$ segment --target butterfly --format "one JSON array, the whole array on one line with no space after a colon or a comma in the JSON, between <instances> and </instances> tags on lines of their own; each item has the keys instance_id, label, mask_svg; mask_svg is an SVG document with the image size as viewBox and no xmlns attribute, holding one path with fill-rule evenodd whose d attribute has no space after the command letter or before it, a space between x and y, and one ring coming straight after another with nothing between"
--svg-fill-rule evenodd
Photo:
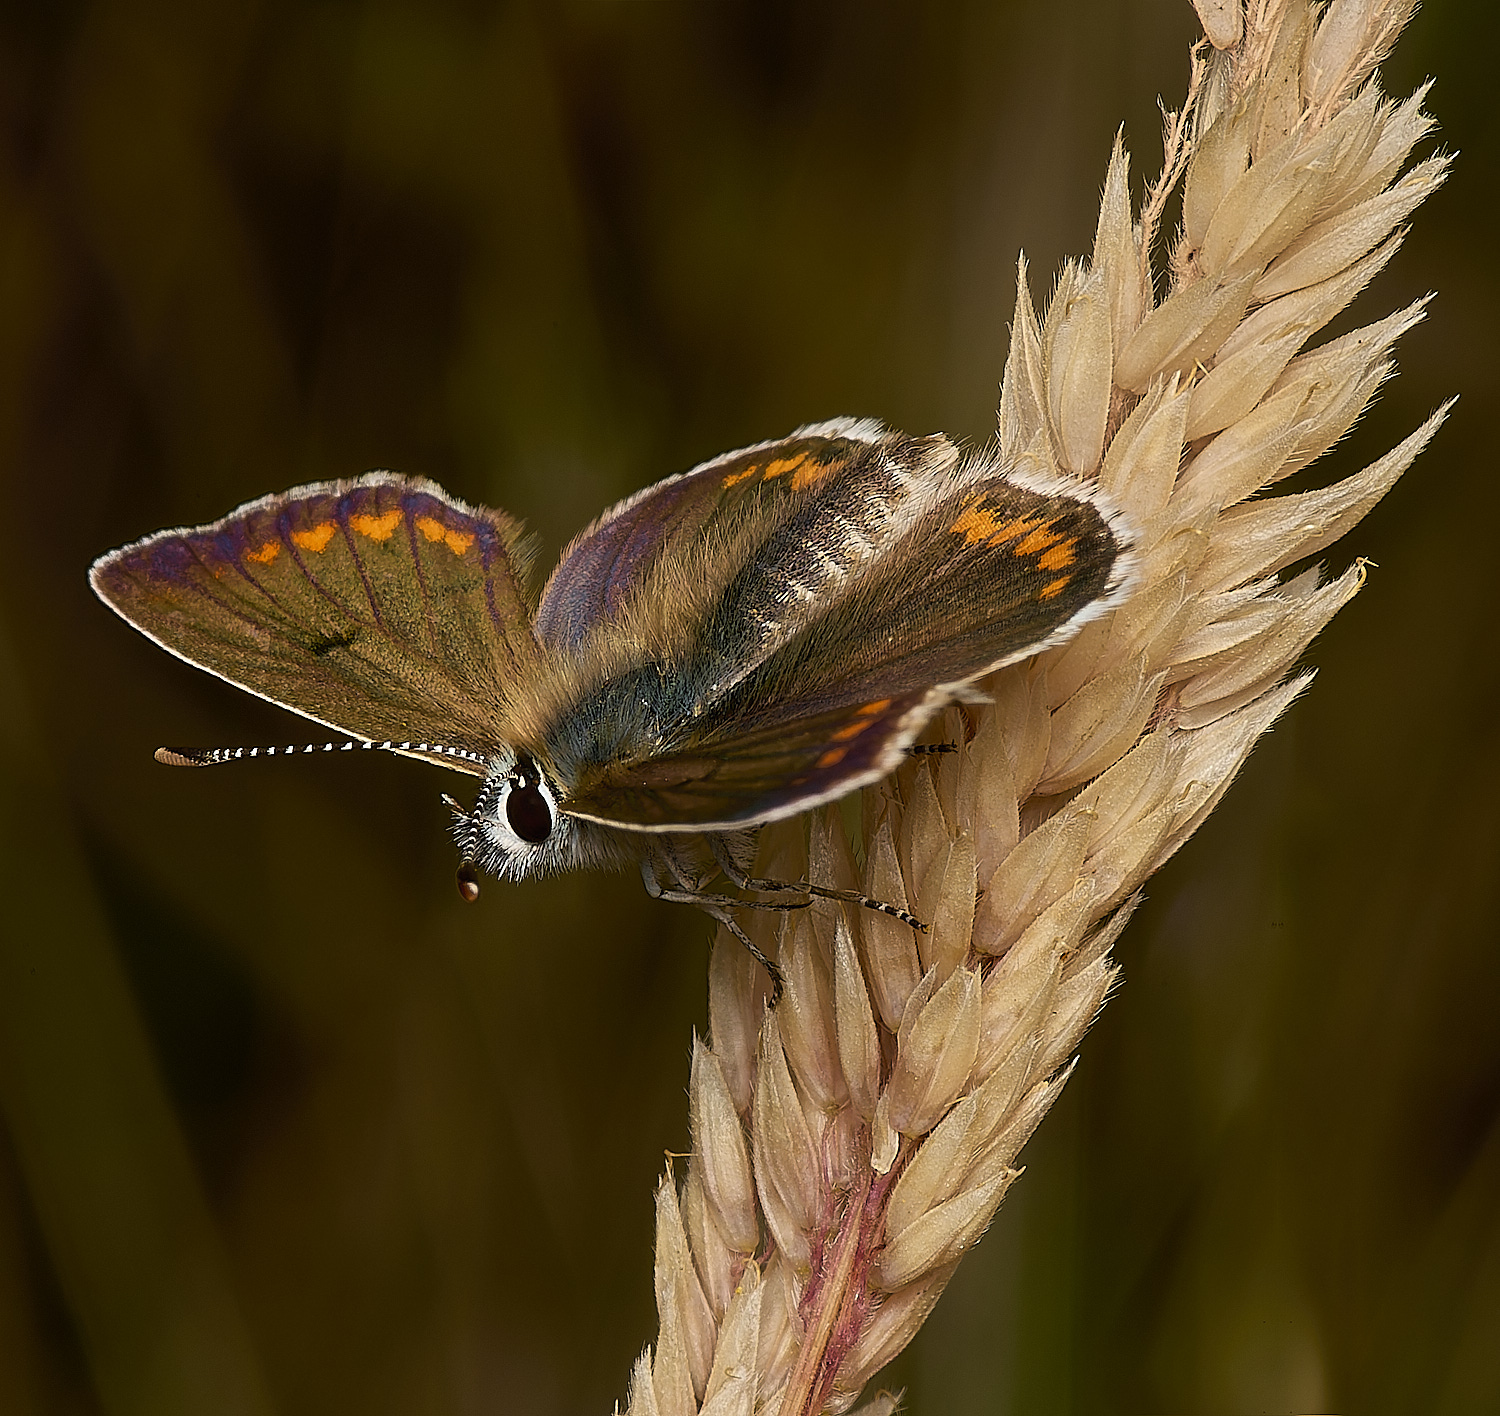
<instances>
[{"instance_id":1,"label":"butterfly","mask_svg":"<svg viewBox=\"0 0 1500 1416\"><path fill-rule=\"evenodd\" d=\"M452 806L465 895L477 894L476 869L511 881L576 868L638 864L651 894L701 905L749 945L731 910L752 902L708 890L721 873L739 889L826 894L905 912L812 884L762 881L749 875L757 827L839 798L891 773L943 706L974 694L974 679L1063 641L1119 600L1130 576L1129 532L1090 486L1005 465L996 451L966 456L945 436L907 437L870 420L838 419L716 458L619 502L572 540L535 601L527 588L532 551L511 516L459 501L428 480L382 471L260 498L205 526L162 531L101 557L90 578L103 602L167 651L245 690L374 746L481 778L473 807ZM157 752L166 763L196 765L305 748Z\"/></svg>"}]
</instances>

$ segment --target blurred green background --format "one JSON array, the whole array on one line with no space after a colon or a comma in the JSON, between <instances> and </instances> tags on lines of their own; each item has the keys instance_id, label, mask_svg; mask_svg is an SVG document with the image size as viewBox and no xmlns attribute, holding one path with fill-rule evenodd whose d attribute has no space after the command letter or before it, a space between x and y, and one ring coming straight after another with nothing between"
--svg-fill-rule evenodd
<instances>
[{"instance_id":1,"label":"blurred green background","mask_svg":"<svg viewBox=\"0 0 1500 1416\"><path fill-rule=\"evenodd\" d=\"M170 659L92 600L84 571L104 549L301 481L394 466L526 517L551 561L567 536L613 499L707 456L842 412L981 439L990 432L1020 246L1041 297L1062 257L1087 250L1111 135L1124 120L1139 174L1159 156L1156 95L1181 96L1192 13L1176 0L485 4L477 0L32 0L0 15L0 465L7 511L0 539L0 1411L20 1413L605 1413L653 1326L651 1190L666 1150L685 1150L689 1036L705 1026L706 920L648 900L628 875L487 888L477 909L460 905L439 791L463 782L409 761L357 759L170 774L150 761L156 744L256 744L304 734L284 715ZM1496 22L1491 7L1432 0L1385 70L1402 95L1428 74L1457 173L1355 313L1367 320L1436 287L1433 317L1403 342L1404 373L1326 465L1329 478L1371 461L1455 390L1464 398L1432 450L1330 560L1379 562L1365 591L1309 653L1320 679L1260 749L1220 813L1158 878L1119 950L1128 981L1086 1042L1078 1075L1026 1154L1029 1169L923 1335L890 1373L919 1412L1500 1411L1500 1085L1495 594Z\"/></svg>"}]
</instances>

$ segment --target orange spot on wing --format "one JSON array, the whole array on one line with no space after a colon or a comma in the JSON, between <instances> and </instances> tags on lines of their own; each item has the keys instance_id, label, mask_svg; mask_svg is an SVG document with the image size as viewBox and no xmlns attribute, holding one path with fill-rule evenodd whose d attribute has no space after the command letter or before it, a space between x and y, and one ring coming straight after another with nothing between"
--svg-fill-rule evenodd
<instances>
[{"instance_id":1,"label":"orange spot on wing","mask_svg":"<svg viewBox=\"0 0 1500 1416\"><path fill-rule=\"evenodd\" d=\"M1043 524L1041 519L1010 518L1001 519L985 506L981 498L961 513L949 529L951 533L964 535L966 546L984 545L997 546L1007 541L1034 531Z\"/></svg>"},{"instance_id":2,"label":"orange spot on wing","mask_svg":"<svg viewBox=\"0 0 1500 1416\"><path fill-rule=\"evenodd\" d=\"M802 464L793 474L791 484L793 491L800 491L818 484L833 474L838 468L838 464L810 459L803 459Z\"/></svg>"},{"instance_id":3,"label":"orange spot on wing","mask_svg":"<svg viewBox=\"0 0 1500 1416\"><path fill-rule=\"evenodd\" d=\"M951 533L963 535L967 545L974 545L984 541L995 531L997 524L993 515L979 503L964 510L949 528Z\"/></svg>"},{"instance_id":4,"label":"orange spot on wing","mask_svg":"<svg viewBox=\"0 0 1500 1416\"><path fill-rule=\"evenodd\" d=\"M1043 524L1040 518L1027 519L1023 518L1014 518L998 524L995 530L988 539L987 545L997 546L1033 531Z\"/></svg>"},{"instance_id":5,"label":"orange spot on wing","mask_svg":"<svg viewBox=\"0 0 1500 1416\"><path fill-rule=\"evenodd\" d=\"M326 521L309 530L293 532L290 538L298 547L309 552L320 553L324 550L337 532L337 525L332 521Z\"/></svg>"},{"instance_id":6,"label":"orange spot on wing","mask_svg":"<svg viewBox=\"0 0 1500 1416\"><path fill-rule=\"evenodd\" d=\"M877 716L890 705L891 699L882 699L861 706L857 711L856 719L833 732L830 737L836 742L848 742L869 728ZM836 765L848 751L847 747L830 749L819 759L817 765L821 767Z\"/></svg>"},{"instance_id":7,"label":"orange spot on wing","mask_svg":"<svg viewBox=\"0 0 1500 1416\"><path fill-rule=\"evenodd\" d=\"M432 516L421 516L415 519L415 526L429 542L444 542L455 555L462 555L474 542L475 538L473 534L449 528Z\"/></svg>"},{"instance_id":8,"label":"orange spot on wing","mask_svg":"<svg viewBox=\"0 0 1500 1416\"><path fill-rule=\"evenodd\" d=\"M1076 538L1068 538L1044 553L1037 562L1039 568L1045 570L1061 570L1072 564L1076 558L1075 553L1077 542Z\"/></svg>"},{"instance_id":9,"label":"orange spot on wing","mask_svg":"<svg viewBox=\"0 0 1500 1416\"><path fill-rule=\"evenodd\" d=\"M280 544L275 541L268 540L256 551L247 552L247 559L263 565L269 565L279 553L281 548Z\"/></svg>"},{"instance_id":10,"label":"orange spot on wing","mask_svg":"<svg viewBox=\"0 0 1500 1416\"><path fill-rule=\"evenodd\" d=\"M1054 531L1050 522L1040 526L1013 548L1015 555L1036 555L1063 539L1061 534Z\"/></svg>"},{"instance_id":11,"label":"orange spot on wing","mask_svg":"<svg viewBox=\"0 0 1500 1416\"><path fill-rule=\"evenodd\" d=\"M1069 584L1072 577L1065 575L1049 582L1039 591L1039 599L1048 600L1055 597Z\"/></svg>"},{"instance_id":12,"label":"orange spot on wing","mask_svg":"<svg viewBox=\"0 0 1500 1416\"><path fill-rule=\"evenodd\" d=\"M776 459L765 465L761 473L761 480L766 481L775 480L787 472L793 471L801 466L805 460L805 455L800 455L796 457Z\"/></svg>"},{"instance_id":13,"label":"orange spot on wing","mask_svg":"<svg viewBox=\"0 0 1500 1416\"><path fill-rule=\"evenodd\" d=\"M757 469L754 465L739 472L729 473L723 478L722 485L726 488L731 487L756 475Z\"/></svg>"},{"instance_id":14,"label":"orange spot on wing","mask_svg":"<svg viewBox=\"0 0 1500 1416\"><path fill-rule=\"evenodd\" d=\"M351 527L358 533L378 542L388 541L402 521L403 515L401 509L394 509L380 516L365 514L354 514L349 519Z\"/></svg>"}]
</instances>

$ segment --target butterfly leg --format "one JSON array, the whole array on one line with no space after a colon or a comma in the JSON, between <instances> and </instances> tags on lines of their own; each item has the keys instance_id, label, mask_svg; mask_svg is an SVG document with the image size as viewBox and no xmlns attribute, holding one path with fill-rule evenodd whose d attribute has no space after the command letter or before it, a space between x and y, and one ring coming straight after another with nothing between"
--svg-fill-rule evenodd
<instances>
[{"instance_id":1,"label":"butterfly leg","mask_svg":"<svg viewBox=\"0 0 1500 1416\"><path fill-rule=\"evenodd\" d=\"M739 889L767 892L806 892L813 896L857 905L896 918L921 933L928 933L928 926L906 911L858 892L844 890L803 882L784 882L751 876L736 865L721 836L712 834L709 838L716 860L725 876ZM781 908L801 907L772 905L760 907Z\"/></svg>"},{"instance_id":2,"label":"butterfly leg","mask_svg":"<svg viewBox=\"0 0 1500 1416\"><path fill-rule=\"evenodd\" d=\"M694 905L724 926L768 973L772 983L771 1003L775 1003L781 996L784 980L778 965L757 946L735 920L731 912L735 908L754 908L776 910L807 907L812 901L801 901L788 906L766 902L740 900L730 896L707 893L695 888L690 876L678 868L681 863L668 851L662 850L662 859L651 857L643 858L641 867L643 882L649 895L664 901ZM676 887L663 884L657 872L658 865L666 865L678 882Z\"/></svg>"}]
</instances>

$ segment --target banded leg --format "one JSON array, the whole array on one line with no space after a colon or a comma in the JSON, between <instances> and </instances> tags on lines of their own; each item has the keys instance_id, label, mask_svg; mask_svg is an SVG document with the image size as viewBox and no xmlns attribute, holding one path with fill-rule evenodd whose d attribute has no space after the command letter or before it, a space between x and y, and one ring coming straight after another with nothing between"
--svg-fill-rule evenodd
<instances>
[{"instance_id":1,"label":"banded leg","mask_svg":"<svg viewBox=\"0 0 1500 1416\"><path fill-rule=\"evenodd\" d=\"M896 918L920 933L928 933L928 926L905 910L857 892L822 886L806 882L785 882L750 876L735 864L718 835L711 835L709 839L716 861L724 874L737 888L765 892L805 892L812 896L853 904Z\"/></svg>"},{"instance_id":2,"label":"banded leg","mask_svg":"<svg viewBox=\"0 0 1500 1416\"><path fill-rule=\"evenodd\" d=\"M693 905L724 926L768 973L772 983L771 1004L776 1004L783 990L784 977L778 965L754 943L730 913L735 907L782 911L809 907L811 899L786 905L769 902L743 900L725 895L708 893L694 888L675 868L676 862L670 853L663 851L664 861L678 881L678 887L663 885L656 872L657 861L650 858L642 861L642 876L648 895L665 901Z\"/></svg>"}]
</instances>

